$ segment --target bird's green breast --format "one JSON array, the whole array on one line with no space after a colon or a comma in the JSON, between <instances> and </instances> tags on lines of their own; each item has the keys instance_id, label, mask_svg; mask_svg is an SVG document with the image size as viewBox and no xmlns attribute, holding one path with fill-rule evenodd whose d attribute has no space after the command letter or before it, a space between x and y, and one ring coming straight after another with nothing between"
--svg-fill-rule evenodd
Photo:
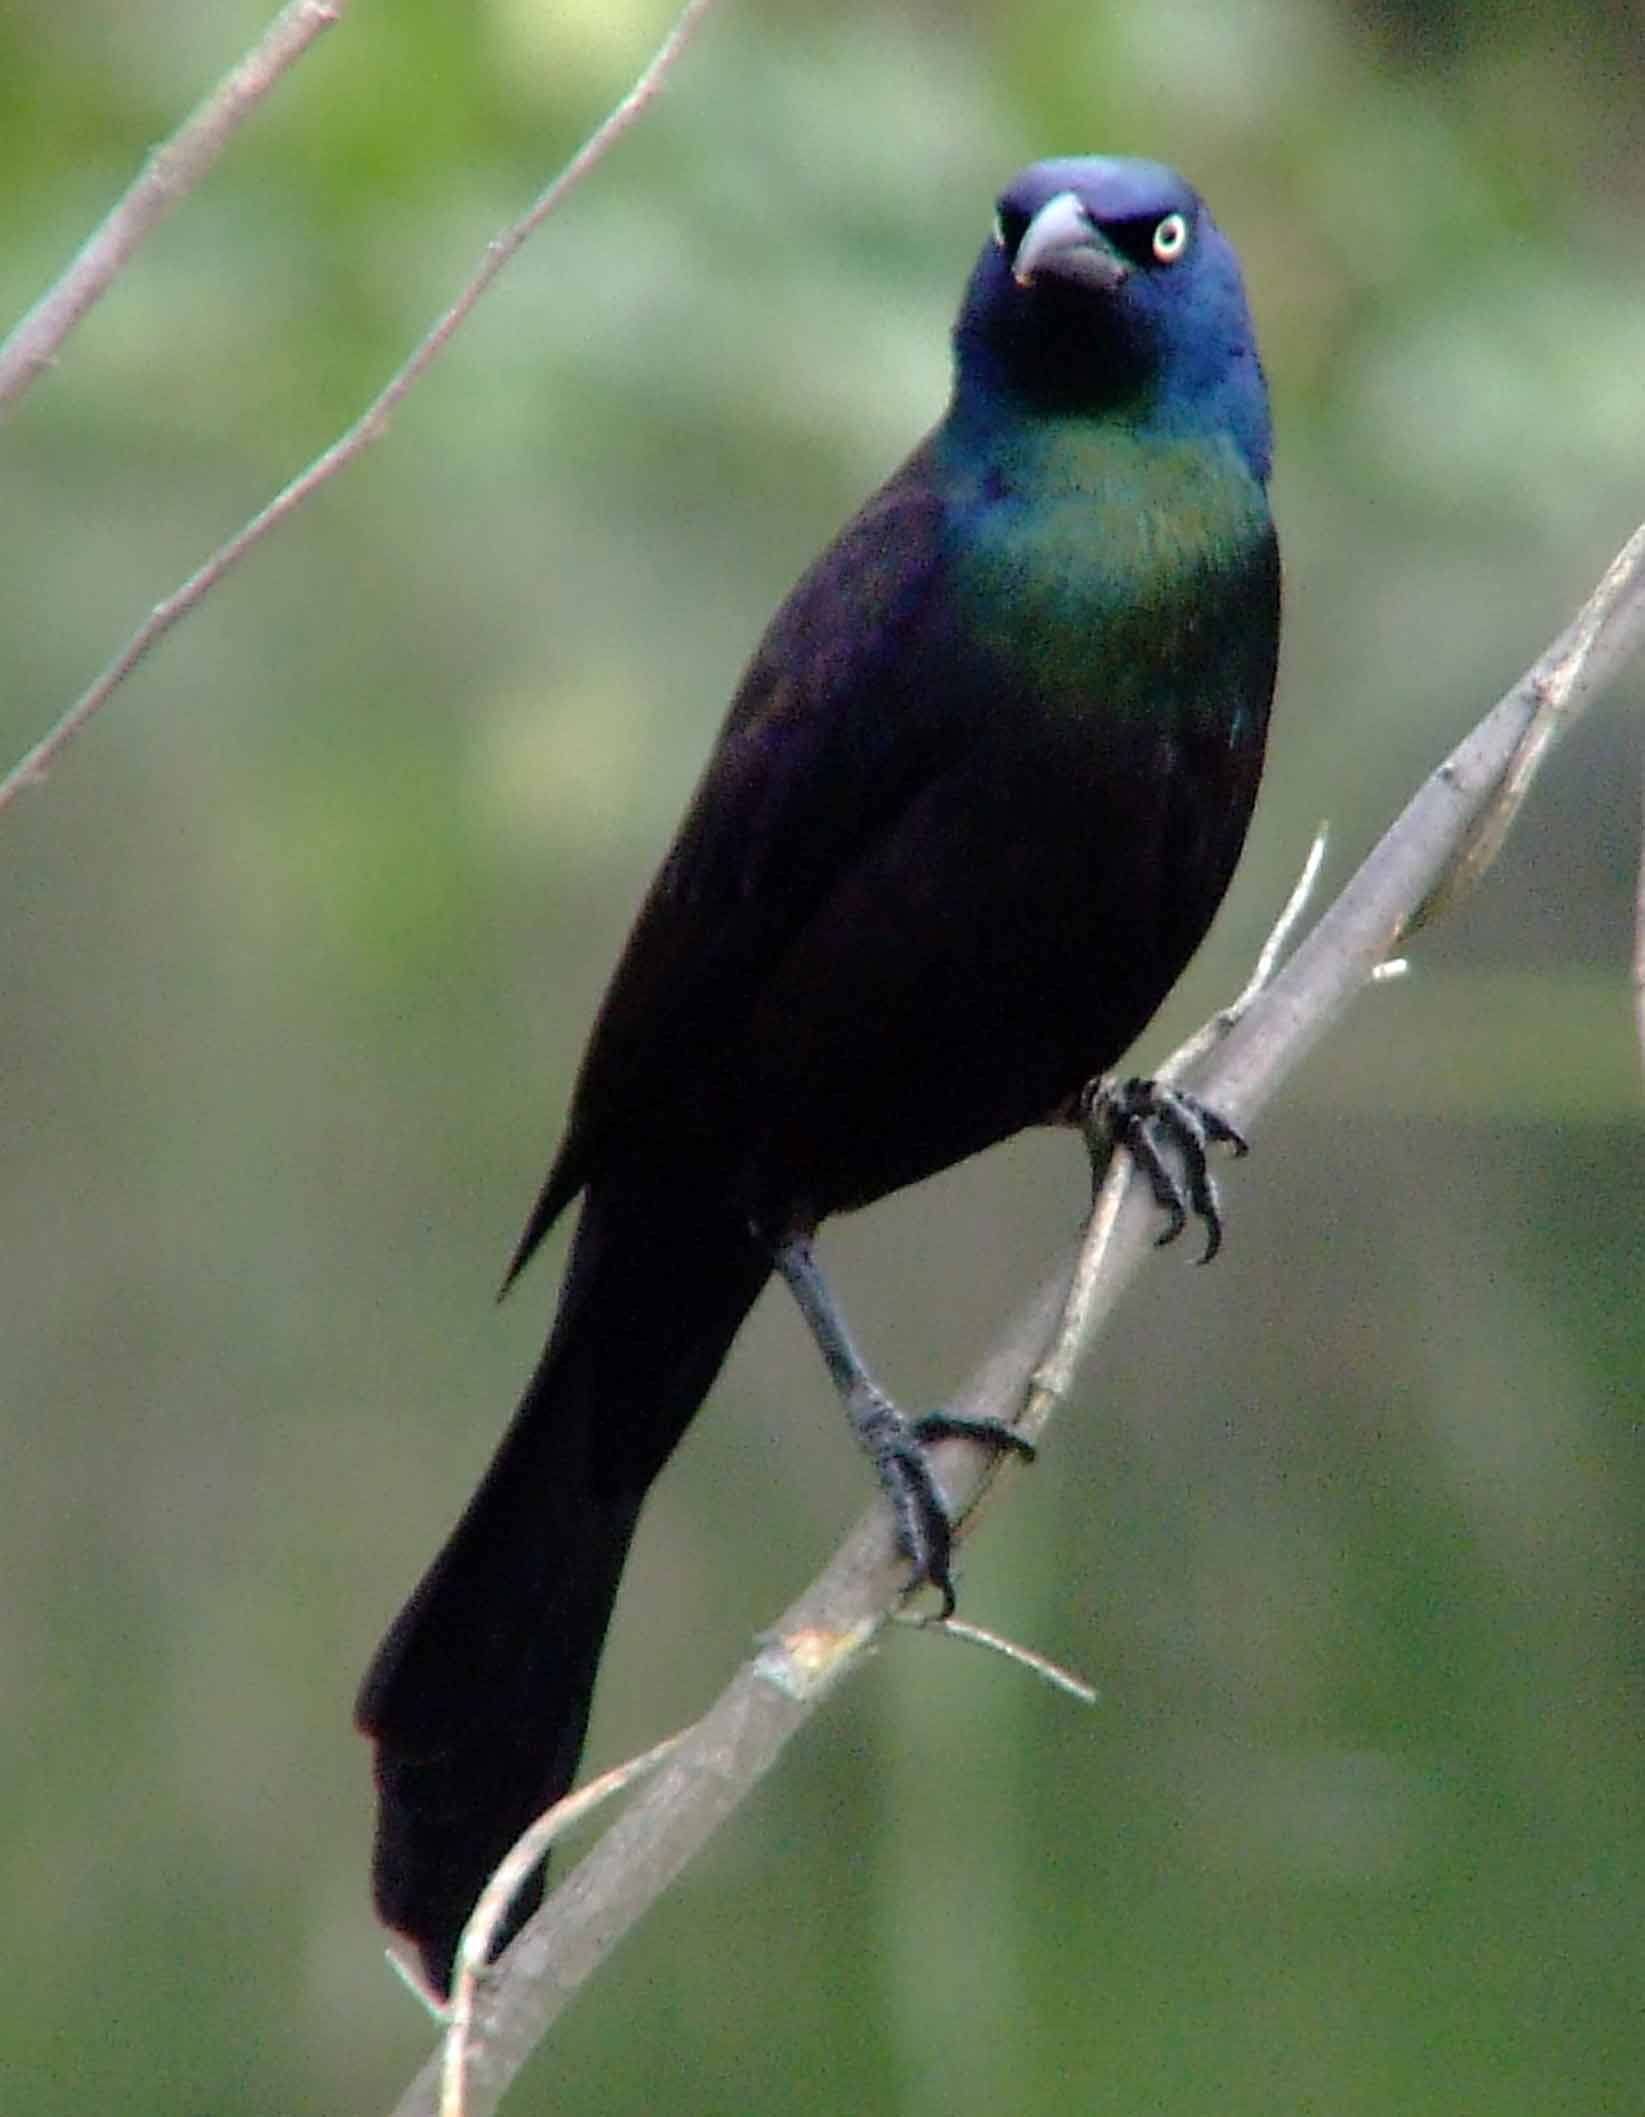
<instances>
[{"instance_id":1,"label":"bird's green breast","mask_svg":"<svg viewBox=\"0 0 1645 2117\"><path fill-rule=\"evenodd\" d=\"M1110 731L1125 717L1225 716L1231 705L1217 676L1227 663L1229 632L1258 615L1240 610L1241 590L1272 534L1265 494L1229 441L1146 438L1111 427L1071 421L1039 423L981 455L950 459L952 542L947 556L967 649L1008 678L1012 694L1000 707L1058 724L1099 715Z\"/></svg>"}]
</instances>

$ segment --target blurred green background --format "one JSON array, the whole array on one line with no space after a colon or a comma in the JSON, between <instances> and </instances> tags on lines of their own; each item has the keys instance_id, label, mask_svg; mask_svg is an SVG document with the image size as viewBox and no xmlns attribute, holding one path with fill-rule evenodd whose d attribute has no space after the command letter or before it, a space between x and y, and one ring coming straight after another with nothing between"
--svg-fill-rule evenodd
<instances>
[{"instance_id":1,"label":"blurred green background","mask_svg":"<svg viewBox=\"0 0 1645 2117\"><path fill-rule=\"evenodd\" d=\"M1323 814L1339 882L1416 780L1562 622L1645 508L1645 29L1637 5L1017 0L1010 6L727 0L655 112L523 255L389 434L174 634L48 782L4 819L0 1565L0 2107L34 2112L367 2112L387 2106L430 2034L383 1966L367 1902L368 1759L348 1720L361 1665L487 1457L550 1313L558 1250L501 1313L490 1297L546 1161L603 978L759 627L795 573L939 410L951 310L1003 177L1045 151L1143 151L1189 171L1242 251L1276 401L1290 628L1270 774L1237 889L1144 1058L1236 987ZM1559 753L1488 887L1318 1054L1233 1176L1224 1261L1152 1263L1047 1450L967 1558L964 1608L1088 1672L1103 1701L1086 1713L991 1660L897 1636L585 1997L512 2106L621 2112L1593 2113L1639 2109L1645 2064L1640 1533L1645 1153L1626 975L1640 800L1638 720L1614 699ZM4 753L18 755L162 595L353 416L507 221L629 82L669 20L663 0L409 0L354 10L292 76L0 430ZM695 1712L855 1516L870 1490L794 1316L769 1299L655 1501L625 1591L593 1731L596 1762L628 1754ZM0 4L0 319L25 310L160 139L263 24L271 0L44 5ZM1035 1138L830 1231L826 1245L867 1345L910 1402L938 1399L1072 1236L1085 1191L1076 1147Z\"/></svg>"}]
</instances>

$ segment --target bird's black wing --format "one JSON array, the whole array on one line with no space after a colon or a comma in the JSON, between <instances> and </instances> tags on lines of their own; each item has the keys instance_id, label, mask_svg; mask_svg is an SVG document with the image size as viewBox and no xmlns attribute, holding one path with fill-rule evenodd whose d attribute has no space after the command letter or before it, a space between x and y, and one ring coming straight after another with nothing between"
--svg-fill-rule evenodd
<instances>
[{"instance_id":1,"label":"bird's black wing","mask_svg":"<svg viewBox=\"0 0 1645 2117\"><path fill-rule=\"evenodd\" d=\"M882 838L960 740L929 677L931 639L941 628L945 502L928 443L865 506L802 578L772 620L738 688L701 781L616 967L583 1061L562 1146L510 1265L511 1282L557 1216L596 1171L615 1140L632 1138L635 1128L681 1122L730 1050L757 997L763 975L867 846Z\"/></svg>"}]
</instances>

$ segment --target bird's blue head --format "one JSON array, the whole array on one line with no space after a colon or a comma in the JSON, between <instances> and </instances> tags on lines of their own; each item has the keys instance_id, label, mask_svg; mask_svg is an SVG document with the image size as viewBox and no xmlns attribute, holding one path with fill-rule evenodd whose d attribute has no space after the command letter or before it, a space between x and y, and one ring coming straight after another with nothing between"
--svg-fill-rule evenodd
<instances>
[{"instance_id":1,"label":"bird's blue head","mask_svg":"<svg viewBox=\"0 0 1645 2117\"><path fill-rule=\"evenodd\" d=\"M1094 157L1046 160L1019 172L998 199L994 228L971 277L955 330L957 410L974 398L983 415L1009 398L1034 411L1120 417L1150 432L1191 434L1224 432L1233 439L1258 479L1267 479L1272 451L1266 394L1237 258L1194 190L1172 169L1144 160Z\"/></svg>"}]
</instances>

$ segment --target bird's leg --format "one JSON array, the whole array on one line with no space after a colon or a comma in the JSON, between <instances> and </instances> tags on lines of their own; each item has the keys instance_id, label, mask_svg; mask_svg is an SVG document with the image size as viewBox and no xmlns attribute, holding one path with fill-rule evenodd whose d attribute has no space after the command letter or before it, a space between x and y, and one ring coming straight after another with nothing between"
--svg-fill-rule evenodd
<instances>
[{"instance_id":1,"label":"bird's leg","mask_svg":"<svg viewBox=\"0 0 1645 2117\"><path fill-rule=\"evenodd\" d=\"M1222 1227L1217 1188L1207 1155L1210 1144L1228 1145L1237 1156L1248 1152L1248 1143L1234 1126L1203 1102L1179 1089L1138 1076L1121 1083L1106 1076L1089 1084L1077 1100L1076 1113L1099 1184L1115 1143L1124 1145L1148 1181L1156 1203L1167 1216L1167 1224L1155 1241L1163 1246L1181 1235L1190 1213L1204 1223L1207 1241L1199 1262L1208 1263L1221 1247Z\"/></svg>"},{"instance_id":2,"label":"bird's leg","mask_svg":"<svg viewBox=\"0 0 1645 2117\"><path fill-rule=\"evenodd\" d=\"M1000 1420L964 1418L938 1413L912 1420L903 1413L872 1376L857 1349L805 1236L792 1236L776 1250L775 1259L817 1343L860 1445L869 1455L893 1508L898 1545L913 1564L911 1587L928 1583L941 1594L944 1619L953 1613L956 1600L950 1572L953 1520L932 1472L928 1456L929 1445L945 1439L963 1439L1031 1461L1035 1452L1031 1443Z\"/></svg>"}]
</instances>

